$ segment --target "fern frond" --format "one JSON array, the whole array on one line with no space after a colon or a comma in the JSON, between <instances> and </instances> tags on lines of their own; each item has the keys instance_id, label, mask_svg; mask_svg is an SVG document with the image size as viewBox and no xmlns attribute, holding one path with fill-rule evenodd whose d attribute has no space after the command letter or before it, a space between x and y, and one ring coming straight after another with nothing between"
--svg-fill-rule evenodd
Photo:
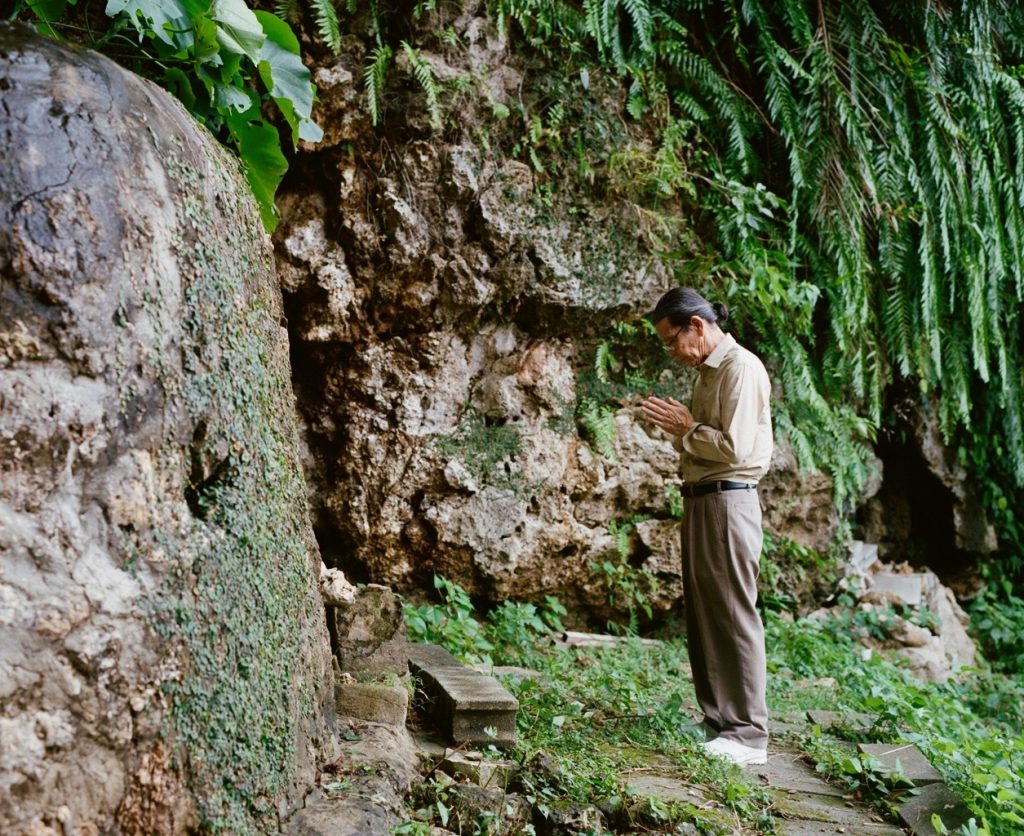
<instances>
[{"instance_id":1,"label":"fern frond","mask_svg":"<svg viewBox=\"0 0 1024 836\"><path fill-rule=\"evenodd\" d=\"M432 69L428 61L423 58L419 51L406 41L402 41L401 46L408 59L414 75L425 96L432 127L436 130L440 130L443 124L443 120L439 102L439 93Z\"/></svg>"},{"instance_id":2,"label":"fern frond","mask_svg":"<svg viewBox=\"0 0 1024 836\"><path fill-rule=\"evenodd\" d=\"M383 96L387 72L393 53L390 47L384 45L376 47L371 54L369 62L364 70L364 87L366 92L368 107L371 117L371 124L375 126L380 125L383 106Z\"/></svg>"},{"instance_id":3,"label":"fern frond","mask_svg":"<svg viewBox=\"0 0 1024 836\"><path fill-rule=\"evenodd\" d=\"M331 51L336 55L340 54L341 46L340 26L333 0L312 0L312 4L319 34Z\"/></svg>"},{"instance_id":4,"label":"fern frond","mask_svg":"<svg viewBox=\"0 0 1024 836\"><path fill-rule=\"evenodd\" d=\"M650 55L653 51L653 44L652 39L654 22L648 0L621 0L632 23L634 38L638 41L641 53Z\"/></svg>"},{"instance_id":5,"label":"fern frond","mask_svg":"<svg viewBox=\"0 0 1024 836\"><path fill-rule=\"evenodd\" d=\"M617 365L617 361L612 352L610 344L606 341L601 341L595 350L594 369L599 380L604 383L609 382L609 374L614 371Z\"/></svg>"},{"instance_id":6,"label":"fern frond","mask_svg":"<svg viewBox=\"0 0 1024 836\"><path fill-rule=\"evenodd\" d=\"M283 20L290 22L294 22L298 14L298 0L276 0L274 7L274 13Z\"/></svg>"},{"instance_id":7,"label":"fern frond","mask_svg":"<svg viewBox=\"0 0 1024 836\"><path fill-rule=\"evenodd\" d=\"M588 401L583 404L581 410L581 419L594 447L602 457L610 461L617 461L615 446L617 435L615 423L615 413L611 408Z\"/></svg>"}]
</instances>

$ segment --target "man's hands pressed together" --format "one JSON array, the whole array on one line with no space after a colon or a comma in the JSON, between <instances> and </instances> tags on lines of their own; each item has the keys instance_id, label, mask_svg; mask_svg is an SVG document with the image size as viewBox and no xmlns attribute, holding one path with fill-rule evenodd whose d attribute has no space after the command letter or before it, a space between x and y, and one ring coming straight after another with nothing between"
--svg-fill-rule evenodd
<instances>
[{"instance_id":1,"label":"man's hands pressed together","mask_svg":"<svg viewBox=\"0 0 1024 836\"><path fill-rule=\"evenodd\" d=\"M673 435L682 437L692 428L696 422L688 407L672 398L665 400L652 396L644 400L642 404L642 409L646 418L659 427Z\"/></svg>"}]
</instances>

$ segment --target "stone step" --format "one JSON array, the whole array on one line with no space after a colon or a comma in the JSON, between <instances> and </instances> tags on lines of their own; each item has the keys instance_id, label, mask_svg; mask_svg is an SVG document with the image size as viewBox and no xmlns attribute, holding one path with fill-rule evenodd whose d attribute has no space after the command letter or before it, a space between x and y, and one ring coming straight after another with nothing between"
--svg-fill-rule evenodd
<instances>
[{"instance_id":1,"label":"stone step","mask_svg":"<svg viewBox=\"0 0 1024 836\"><path fill-rule=\"evenodd\" d=\"M973 813L952 790L942 783L931 783L918 789L916 795L911 796L899 806L898 811L900 818L910 829L912 833L921 836L936 836L941 832L932 825L932 814L939 814L946 832L955 832L971 818Z\"/></svg>"},{"instance_id":2,"label":"stone step","mask_svg":"<svg viewBox=\"0 0 1024 836\"><path fill-rule=\"evenodd\" d=\"M869 714L853 712L842 712L814 709L806 711L806 717L809 722L819 727L824 732L832 733L841 732L861 733L870 730L874 725L876 718Z\"/></svg>"},{"instance_id":3,"label":"stone step","mask_svg":"<svg viewBox=\"0 0 1024 836\"><path fill-rule=\"evenodd\" d=\"M875 758L890 770L900 770L916 787L942 782L943 776L913 744L897 744L881 743L875 744L863 743L858 745L859 751Z\"/></svg>"},{"instance_id":4,"label":"stone step","mask_svg":"<svg viewBox=\"0 0 1024 836\"><path fill-rule=\"evenodd\" d=\"M434 708L431 718L443 734L454 743L480 743L515 744L517 700L496 680L464 665L441 646L424 643L410 643L407 648L410 670L419 680L423 692Z\"/></svg>"}]
</instances>

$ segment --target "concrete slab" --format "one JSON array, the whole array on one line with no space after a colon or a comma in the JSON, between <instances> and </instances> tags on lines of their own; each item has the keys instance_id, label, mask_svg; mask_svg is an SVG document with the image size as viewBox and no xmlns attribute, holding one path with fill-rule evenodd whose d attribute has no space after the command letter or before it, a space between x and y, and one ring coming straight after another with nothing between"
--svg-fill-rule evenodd
<instances>
[{"instance_id":1,"label":"concrete slab","mask_svg":"<svg viewBox=\"0 0 1024 836\"><path fill-rule=\"evenodd\" d=\"M436 645L416 643L408 645L409 667L420 681L423 693L433 707L432 718L440 731L453 742L510 744L515 742L518 702L498 681L462 664L443 648Z\"/></svg>"},{"instance_id":2,"label":"concrete slab","mask_svg":"<svg viewBox=\"0 0 1024 836\"><path fill-rule=\"evenodd\" d=\"M844 795L842 790L825 782L811 766L801 760L799 754L787 752L770 753L767 764L747 767L748 773L755 775L768 787L787 794L803 794L822 795L840 798Z\"/></svg>"},{"instance_id":3,"label":"concrete slab","mask_svg":"<svg viewBox=\"0 0 1024 836\"><path fill-rule=\"evenodd\" d=\"M627 773L625 782L628 791L640 796L656 798L667 803L676 802L695 804L703 802L707 799L696 789L680 780L669 775L649 772L633 771Z\"/></svg>"},{"instance_id":4,"label":"concrete slab","mask_svg":"<svg viewBox=\"0 0 1024 836\"><path fill-rule=\"evenodd\" d=\"M527 668L516 666L506 666L482 665L472 665L473 669L485 675L497 677L504 676L508 676L520 679L539 679L543 676L540 672Z\"/></svg>"},{"instance_id":5,"label":"concrete slab","mask_svg":"<svg viewBox=\"0 0 1024 836\"><path fill-rule=\"evenodd\" d=\"M916 607L922 603L925 575L918 573L911 574L881 574L872 576L872 590L881 593L889 593L896 596L909 606Z\"/></svg>"},{"instance_id":6,"label":"concrete slab","mask_svg":"<svg viewBox=\"0 0 1024 836\"><path fill-rule=\"evenodd\" d=\"M844 827L846 833L868 833L867 827L879 825L889 826L877 816L864 808L856 806L840 798L818 794L808 795L779 795L775 809L779 816L791 822L795 820L806 822ZM894 832L903 832L897 828Z\"/></svg>"},{"instance_id":7,"label":"concrete slab","mask_svg":"<svg viewBox=\"0 0 1024 836\"><path fill-rule=\"evenodd\" d=\"M863 541L851 541L849 548L850 556L848 562L849 567L856 573L863 573L874 563L878 560L878 554L879 548L877 544L867 543Z\"/></svg>"},{"instance_id":8,"label":"concrete slab","mask_svg":"<svg viewBox=\"0 0 1024 836\"><path fill-rule=\"evenodd\" d=\"M519 767L514 762L503 760L485 760L477 753L452 752L442 761L441 768L452 777L463 777L484 788L505 790Z\"/></svg>"},{"instance_id":9,"label":"concrete slab","mask_svg":"<svg viewBox=\"0 0 1024 836\"><path fill-rule=\"evenodd\" d=\"M778 738L795 737L807 731L808 727L806 721L797 723L770 718L769 723L769 733L774 738Z\"/></svg>"},{"instance_id":10,"label":"concrete slab","mask_svg":"<svg viewBox=\"0 0 1024 836\"><path fill-rule=\"evenodd\" d=\"M940 832L933 827L931 821L933 814L938 814L947 832L954 832L969 820L973 814L957 795L943 783L932 783L918 789L915 794L898 807L898 811L901 819L913 833L922 836L934 836Z\"/></svg>"},{"instance_id":11,"label":"concrete slab","mask_svg":"<svg viewBox=\"0 0 1024 836\"><path fill-rule=\"evenodd\" d=\"M796 820L781 822L775 831L783 836L819 836L823 834L845 834L849 836L871 836L876 833L882 836L905 836L905 830L898 826L882 823L874 823L864 822L853 827L823 822L815 822Z\"/></svg>"},{"instance_id":12,"label":"concrete slab","mask_svg":"<svg viewBox=\"0 0 1024 836\"><path fill-rule=\"evenodd\" d=\"M924 785L943 781L943 776L916 747L910 744L882 744L858 744L858 750L865 754L869 754L891 769L899 769L914 785L919 787Z\"/></svg>"}]
</instances>

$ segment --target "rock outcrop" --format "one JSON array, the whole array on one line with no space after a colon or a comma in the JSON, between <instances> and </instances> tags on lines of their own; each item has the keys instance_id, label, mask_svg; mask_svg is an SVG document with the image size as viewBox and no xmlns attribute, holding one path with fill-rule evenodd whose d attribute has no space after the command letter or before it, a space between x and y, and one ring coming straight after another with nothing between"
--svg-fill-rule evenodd
<instances>
[{"instance_id":1,"label":"rock outcrop","mask_svg":"<svg viewBox=\"0 0 1024 836\"><path fill-rule=\"evenodd\" d=\"M907 564L891 565L878 560L878 545L854 541L844 577L839 581L840 607L818 609L808 617L821 620L836 619L848 625L853 635L868 647L889 652L906 661L911 672L922 681L944 682L961 669L975 665L977 649L967 630L969 618L950 589L942 584L936 574L927 569L915 571Z\"/></svg>"},{"instance_id":2,"label":"rock outcrop","mask_svg":"<svg viewBox=\"0 0 1024 836\"><path fill-rule=\"evenodd\" d=\"M650 219L617 189L603 158L637 139L620 117L625 101L621 85L594 69L575 103L559 96L564 113L547 113L551 92L525 56L515 53L477 2L431 13L432 31L449 28L461 47L421 54L438 80L473 84L443 133L430 131L424 97L400 59L390 76L384 127L375 130L356 87L373 41L360 39L357 18L337 57L327 57L315 71L326 140L297 159L281 190L282 223L274 238L292 341L296 390L306 426L315 523L326 561L354 577L407 589L430 586L431 573L447 575L481 599L560 597L572 609L600 620L626 613L607 577L591 568L608 561L661 583L652 605L664 613L681 597L678 528L671 512L670 485L677 481L677 456L667 436L640 421L636 394L614 403L615 457L600 455L580 422L581 374L593 368L595 344L619 320L636 321L676 279L650 242ZM828 477L814 478L802 494L792 459L781 458L775 530L821 549L836 528ZM546 122L545 143L511 160L518 122L494 114L524 108ZM602 161L586 186L570 170L583 163L559 144L557 121L590 125L576 152ZM691 384L686 370L659 382L682 398ZM629 535L613 536L612 526L627 524ZM582 82L575 77L561 80L567 90Z\"/></svg>"},{"instance_id":3,"label":"rock outcrop","mask_svg":"<svg viewBox=\"0 0 1024 836\"><path fill-rule=\"evenodd\" d=\"M282 313L270 244L237 163L170 96L95 54L56 45L29 29L0 24L0 396L0 831L7 833L172 833L210 825L241 832L273 829L331 753L324 717L333 703L328 636L316 586L319 557L306 514Z\"/></svg>"}]
</instances>

